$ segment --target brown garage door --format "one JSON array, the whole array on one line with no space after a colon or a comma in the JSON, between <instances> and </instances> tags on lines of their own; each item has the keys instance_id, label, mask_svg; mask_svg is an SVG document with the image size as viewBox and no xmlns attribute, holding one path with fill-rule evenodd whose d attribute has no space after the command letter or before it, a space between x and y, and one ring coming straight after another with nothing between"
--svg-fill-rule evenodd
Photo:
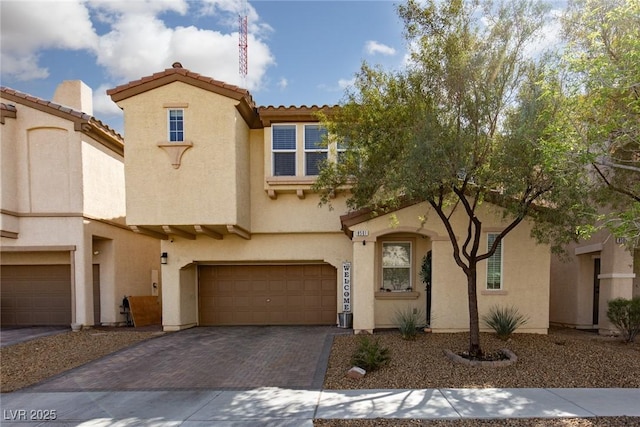
<instances>
[{"instance_id":1,"label":"brown garage door","mask_svg":"<svg viewBox=\"0 0 640 427\"><path fill-rule=\"evenodd\" d=\"M71 321L71 298L70 265L38 265L36 266L1 266L1 275L2 285L0 289L1 305L1 321L3 326L50 325L69 325Z\"/></svg>"},{"instance_id":2,"label":"brown garage door","mask_svg":"<svg viewBox=\"0 0 640 427\"><path fill-rule=\"evenodd\" d=\"M224 266L201 266L199 273L199 316L201 325L330 325L336 323L337 292L336 269L327 264L311 264L307 265L246 265Z\"/></svg>"}]
</instances>

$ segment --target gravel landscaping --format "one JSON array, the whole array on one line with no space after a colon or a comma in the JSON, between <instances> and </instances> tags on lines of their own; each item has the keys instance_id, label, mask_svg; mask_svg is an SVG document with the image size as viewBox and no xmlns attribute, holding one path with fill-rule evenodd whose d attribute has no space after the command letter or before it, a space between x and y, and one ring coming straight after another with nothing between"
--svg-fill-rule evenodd
<instances>
[{"instance_id":1,"label":"gravel landscaping","mask_svg":"<svg viewBox=\"0 0 640 427\"><path fill-rule=\"evenodd\" d=\"M463 353L468 347L468 334L420 334L415 341L404 341L396 331L384 331L371 336L390 349L390 363L379 370L367 373L363 379L346 378L345 374L351 366L350 359L360 337L353 335L335 336L324 384L325 389L432 388L464 388L485 387L508 388L640 388L640 343L625 344L619 339L571 329L552 329L548 335L516 334L507 342L499 340L492 334L482 334L481 342L486 352L494 352L504 348L512 350L519 360L512 366L480 368L454 364L444 353L445 349ZM471 427L479 426L543 427L609 427L640 426L640 417L603 417L591 418L468 420L422 420L390 419L334 420L314 420L315 427L375 427L398 426Z\"/></svg>"},{"instance_id":2,"label":"gravel landscaping","mask_svg":"<svg viewBox=\"0 0 640 427\"><path fill-rule=\"evenodd\" d=\"M483 350L491 352L504 348L512 350L519 358L513 366L482 368L454 364L444 353L445 348L459 353L467 349L468 334L419 334L415 341L404 341L396 330L378 332L371 337L390 349L391 361L379 370L367 373L363 379L349 379L345 375L351 366L350 359L361 336L353 335L335 335L324 384L324 389L435 388L494 387L499 388L562 388L566 387L623 388L640 388L640 343L624 344L620 339L567 329L552 329L548 335L517 334L507 342L499 340L492 334L482 334ZM159 330L124 328L98 328L77 332L68 332L0 348L1 392L9 392L23 388L133 344L163 334ZM602 418L572 419L443 420L402 420L384 419L362 420L315 420L314 425L318 427L436 426L440 427L503 426L558 426L568 427L605 426L614 427L640 425L640 418L626 417L606 417Z\"/></svg>"},{"instance_id":3,"label":"gravel landscaping","mask_svg":"<svg viewBox=\"0 0 640 427\"><path fill-rule=\"evenodd\" d=\"M493 426L516 427L628 427L640 425L640 418L630 417L603 417L601 418L588 418L584 419L578 418L545 419L541 418L531 419L517 419L481 420L477 419L465 420L423 420L389 419L355 420L314 420L314 427L384 427L388 426L399 427L412 427L416 426L441 427L478 427Z\"/></svg>"},{"instance_id":4,"label":"gravel landscaping","mask_svg":"<svg viewBox=\"0 0 640 427\"><path fill-rule=\"evenodd\" d=\"M518 363L503 367L474 367L455 364L443 353L446 348L459 353L468 349L468 334L419 334L415 341L403 340L397 331L387 331L374 334L372 338L379 340L380 344L390 349L390 362L379 370L368 373L361 379L346 378L345 374L351 366L350 359L361 337L354 335L335 336L324 384L324 389L367 389L390 388L410 389L433 388L470 388L474 387L521 388L640 388L640 343L625 344L619 338L599 336L595 334L567 329L552 329L548 335L516 334L507 342L497 339L494 334L482 334L481 343L485 352L494 352L506 347L518 356Z\"/></svg>"},{"instance_id":5,"label":"gravel landscaping","mask_svg":"<svg viewBox=\"0 0 640 427\"><path fill-rule=\"evenodd\" d=\"M138 342L157 336L163 333L149 328L144 329L122 328L98 328L75 332L68 332L36 339L0 348L0 392L9 392L23 388L131 345Z\"/></svg>"}]
</instances>

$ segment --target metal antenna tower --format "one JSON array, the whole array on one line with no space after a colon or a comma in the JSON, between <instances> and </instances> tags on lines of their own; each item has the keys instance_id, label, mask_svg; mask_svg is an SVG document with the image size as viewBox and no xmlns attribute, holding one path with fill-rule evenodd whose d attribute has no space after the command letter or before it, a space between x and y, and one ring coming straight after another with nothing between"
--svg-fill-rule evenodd
<instances>
[{"instance_id":1,"label":"metal antenna tower","mask_svg":"<svg viewBox=\"0 0 640 427\"><path fill-rule=\"evenodd\" d=\"M244 85L248 72L248 28L247 5L246 0L241 0L241 6L239 14L239 72Z\"/></svg>"}]
</instances>

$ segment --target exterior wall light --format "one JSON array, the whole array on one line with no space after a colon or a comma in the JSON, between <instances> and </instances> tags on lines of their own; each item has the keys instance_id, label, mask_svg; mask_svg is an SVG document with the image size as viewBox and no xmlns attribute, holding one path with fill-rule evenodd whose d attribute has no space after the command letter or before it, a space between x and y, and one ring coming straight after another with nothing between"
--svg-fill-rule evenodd
<instances>
[{"instance_id":1,"label":"exterior wall light","mask_svg":"<svg viewBox=\"0 0 640 427\"><path fill-rule=\"evenodd\" d=\"M161 264L166 265L168 262L168 256L167 252L162 252L160 260L161 260Z\"/></svg>"}]
</instances>

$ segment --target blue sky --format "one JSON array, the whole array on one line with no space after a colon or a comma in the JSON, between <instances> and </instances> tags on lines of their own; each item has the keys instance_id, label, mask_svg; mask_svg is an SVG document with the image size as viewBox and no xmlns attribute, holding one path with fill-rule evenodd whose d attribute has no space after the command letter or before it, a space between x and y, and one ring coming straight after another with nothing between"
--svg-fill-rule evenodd
<instances>
[{"instance_id":1,"label":"blue sky","mask_svg":"<svg viewBox=\"0 0 640 427\"><path fill-rule=\"evenodd\" d=\"M249 18L248 77L242 81L238 71L238 13L241 7L240 0L183 1L179 0L71 1L0 0L1 85L50 100L58 83L64 80L82 80L94 89L94 116L122 133L122 116L117 106L105 95L106 89L161 71L177 60L189 70L249 89L257 105L313 105L336 104L342 99L344 91L363 61L381 65L388 69L400 69L406 62L406 48L402 33L402 23L395 11L396 1L278 1L268 0L248 1L246 10Z\"/></svg>"}]
</instances>

